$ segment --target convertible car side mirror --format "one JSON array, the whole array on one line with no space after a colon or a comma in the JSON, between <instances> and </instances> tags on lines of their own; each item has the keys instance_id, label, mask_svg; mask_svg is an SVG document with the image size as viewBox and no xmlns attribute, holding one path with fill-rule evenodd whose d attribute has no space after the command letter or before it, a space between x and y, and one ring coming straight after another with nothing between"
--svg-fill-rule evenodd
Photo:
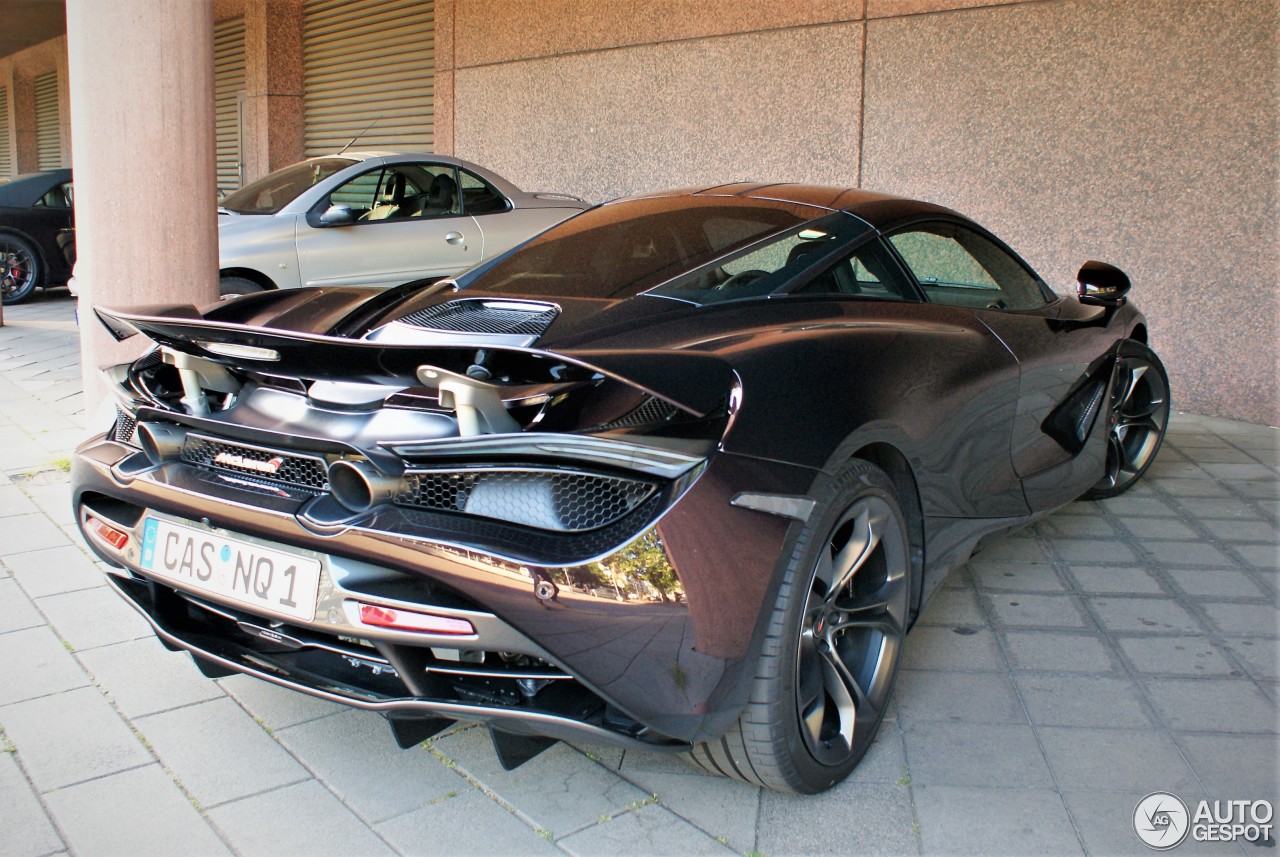
<instances>
[{"instance_id":1,"label":"convertible car side mirror","mask_svg":"<svg viewBox=\"0 0 1280 857\"><path fill-rule=\"evenodd\" d=\"M351 224L356 220L350 206L346 204L338 203L332 205L319 216L320 224L324 226L337 226Z\"/></svg>"},{"instance_id":2,"label":"convertible car side mirror","mask_svg":"<svg viewBox=\"0 0 1280 857\"><path fill-rule=\"evenodd\" d=\"M1118 307L1124 304L1131 285L1129 278L1121 269L1106 263L1091 260L1086 262L1080 269L1077 276L1077 295L1080 303L1108 307Z\"/></svg>"}]
</instances>

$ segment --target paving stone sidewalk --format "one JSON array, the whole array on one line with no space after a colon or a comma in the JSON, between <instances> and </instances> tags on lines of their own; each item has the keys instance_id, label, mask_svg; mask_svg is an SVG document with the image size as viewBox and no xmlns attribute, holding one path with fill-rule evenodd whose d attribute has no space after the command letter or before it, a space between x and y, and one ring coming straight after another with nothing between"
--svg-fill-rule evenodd
<instances>
[{"instance_id":1,"label":"paving stone sidewalk","mask_svg":"<svg viewBox=\"0 0 1280 857\"><path fill-rule=\"evenodd\" d=\"M104 586L100 568L78 537L70 515L66 466L85 422L72 300L59 289L5 310L0 336L0 847L0 855L237 855L699 854L1144 854L1131 825L1135 803L1150 791L1170 791L1185 799L1278 799L1280 762L1277 657L1280 431L1179 413L1148 480L1121 499L1075 503L982 554L950 578L909 637L892 711L869 755L850 780L820 797L787 797L704 775L680 758L587 745L558 745L512 773L500 770L483 729L462 726L410 751L397 750L381 717L296 695L242 676L210 682L183 656L163 650L140 618ZM1253 846L1186 842L1174 853L1255 854Z\"/></svg>"}]
</instances>

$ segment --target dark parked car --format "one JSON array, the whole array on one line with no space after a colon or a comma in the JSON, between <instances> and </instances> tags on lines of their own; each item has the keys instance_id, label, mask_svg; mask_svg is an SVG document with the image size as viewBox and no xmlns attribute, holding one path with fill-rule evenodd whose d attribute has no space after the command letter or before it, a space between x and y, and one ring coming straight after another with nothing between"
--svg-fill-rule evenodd
<instances>
[{"instance_id":1,"label":"dark parked car","mask_svg":"<svg viewBox=\"0 0 1280 857\"><path fill-rule=\"evenodd\" d=\"M70 266L58 241L59 232L73 225L73 194L71 169L60 169L23 174L0 186L0 295L5 306L26 300L37 288L64 284L70 275Z\"/></svg>"},{"instance_id":2,"label":"dark parked car","mask_svg":"<svg viewBox=\"0 0 1280 857\"><path fill-rule=\"evenodd\" d=\"M207 675L241 673L385 715L405 747L460 719L487 723L503 765L515 766L559 738L690 753L709 770L783 791L819 792L845 777L868 747L886 710L907 630L945 575L985 542L1079 497L1109 497L1132 486L1157 454L1169 413L1168 381L1119 269L1089 261L1080 271L1077 297L1060 298L1001 241L959 214L935 205L861 191L794 185L738 184L619 200L590 210L459 276L427 287L302 289L249 295L211 306L96 311L120 338L139 332L157 345L135 363L110 370L120 409L114 426L79 447L73 475L75 513L88 542L115 571L109 581L171 648L190 652Z\"/></svg>"}]
</instances>

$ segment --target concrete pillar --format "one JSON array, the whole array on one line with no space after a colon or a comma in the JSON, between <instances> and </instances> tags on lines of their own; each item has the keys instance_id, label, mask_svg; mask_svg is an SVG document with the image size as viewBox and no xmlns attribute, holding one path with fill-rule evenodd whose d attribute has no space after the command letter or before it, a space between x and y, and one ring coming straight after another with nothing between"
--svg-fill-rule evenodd
<instances>
[{"instance_id":1,"label":"concrete pillar","mask_svg":"<svg viewBox=\"0 0 1280 857\"><path fill-rule=\"evenodd\" d=\"M15 175L37 170L38 155L35 113L34 75L24 68L15 68L13 73L12 94L13 111L10 115L13 126L14 147L12 151L15 165Z\"/></svg>"},{"instance_id":2,"label":"concrete pillar","mask_svg":"<svg viewBox=\"0 0 1280 857\"><path fill-rule=\"evenodd\" d=\"M455 89L456 67L454 38L457 14L457 0L437 0L435 7L435 74L433 87L434 109L433 125L434 153L456 155L455 140Z\"/></svg>"},{"instance_id":3,"label":"concrete pillar","mask_svg":"<svg viewBox=\"0 0 1280 857\"><path fill-rule=\"evenodd\" d=\"M252 181L270 172L304 159L303 102L302 17L301 0L246 0L244 8L246 69L244 115L244 147L245 181Z\"/></svg>"},{"instance_id":4,"label":"concrete pillar","mask_svg":"<svg viewBox=\"0 0 1280 857\"><path fill-rule=\"evenodd\" d=\"M0 87L5 90L4 103L0 103L0 111L9 118L7 134L9 138L2 143L6 143L12 159L16 150L14 137L13 108L13 71L11 62L0 61ZM0 303L0 327L4 327L3 305ZM0 178L7 178L10 176L0 176Z\"/></svg>"},{"instance_id":5,"label":"concrete pillar","mask_svg":"<svg viewBox=\"0 0 1280 857\"><path fill-rule=\"evenodd\" d=\"M1 142L6 145L10 154L12 171L14 175L18 174L16 159L17 146L16 141L16 127L14 103L14 89L15 71L11 61L0 60L0 88L5 90L4 103L0 105L0 109L8 119L7 139ZM0 178L12 178L10 174Z\"/></svg>"},{"instance_id":6,"label":"concrete pillar","mask_svg":"<svg viewBox=\"0 0 1280 857\"><path fill-rule=\"evenodd\" d=\"M213 6L208 0L66 0L73 162L75 173L80 332L87 412L91 420L107 394L96 369L122 361L137 352L140 342L115 343L90 310L94 304L117 307L141 304L206 304L218 299L213 72Z\"/></svg>"},{"instance_id":7,"label":"concrete pillar","mask_svg":"<svg viewBox=\"0 0 1280 857\"><path fill-rule=\"evenodd\" d=\"M60 163L65 166L70 166L72 161L69 95L69 86L68 65L65 36L54 40L51 44L55 46L55 68L57 76L58 88L60 156Z\"/></svg>"}]
</instances>

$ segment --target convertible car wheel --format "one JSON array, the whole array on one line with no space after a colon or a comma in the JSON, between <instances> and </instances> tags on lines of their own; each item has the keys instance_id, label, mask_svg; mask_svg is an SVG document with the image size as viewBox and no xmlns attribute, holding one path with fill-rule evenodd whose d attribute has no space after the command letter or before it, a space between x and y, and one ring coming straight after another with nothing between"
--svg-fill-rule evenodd
<instances>
[{"instance_id":1,"label":"convertible car wheel","mask_svg":"<svg viewBox=\"0 0 1280 857\"><path fill-rule=\"evenodd\" d=\"M708 770L779 790L814 794L842 780L864 755L880 726L896 675L910 607L909 544L904 519L891 481L881 470L866 462L856 462L841 472L827 501L815 509L782 584L757 672L752 698L737 724L721 741L701 744L694 750L694 758Z\"/></svg>"},{"instance_id":2,"label":"convertible car wheel","mask_svg":"<svg viewBox=\"0 0 1280 857\"><path fill-rule=\"evenodd\" d=\"M220 278L220 293L222 297L228 297L259 292L264 290L261 285L244 277L232 276L225 276Z\"/></svg>"},{"instance_id":3,"label":"convertible car wheel","mask_svg":"<svg viewBox=\"0 0 1280 857\"><path fill-rule=\"evenodd\" d=\"M15 304L27 299L38 286L41 274L40 259L36 251L28 242L14 235L0 235L0 294L5 305Z\"/></svg>"},{"instance_id":4,"label":"convertible car wheel","mask_svg":"<svg viewBox=\"0 0 1280 857\"><path fill-rule=\"evenodd\" d=\"M1084 495L1086 499L1102 499L1119 495L1134 486L1154 460L1162 442L1170 413L1169 381L1165 370L1157 355L1143 344L1130 340L1121 344L1114 372L1113 388L1109 410L1107 461L1104 477Z\"/></svg>"}]
</instances>

